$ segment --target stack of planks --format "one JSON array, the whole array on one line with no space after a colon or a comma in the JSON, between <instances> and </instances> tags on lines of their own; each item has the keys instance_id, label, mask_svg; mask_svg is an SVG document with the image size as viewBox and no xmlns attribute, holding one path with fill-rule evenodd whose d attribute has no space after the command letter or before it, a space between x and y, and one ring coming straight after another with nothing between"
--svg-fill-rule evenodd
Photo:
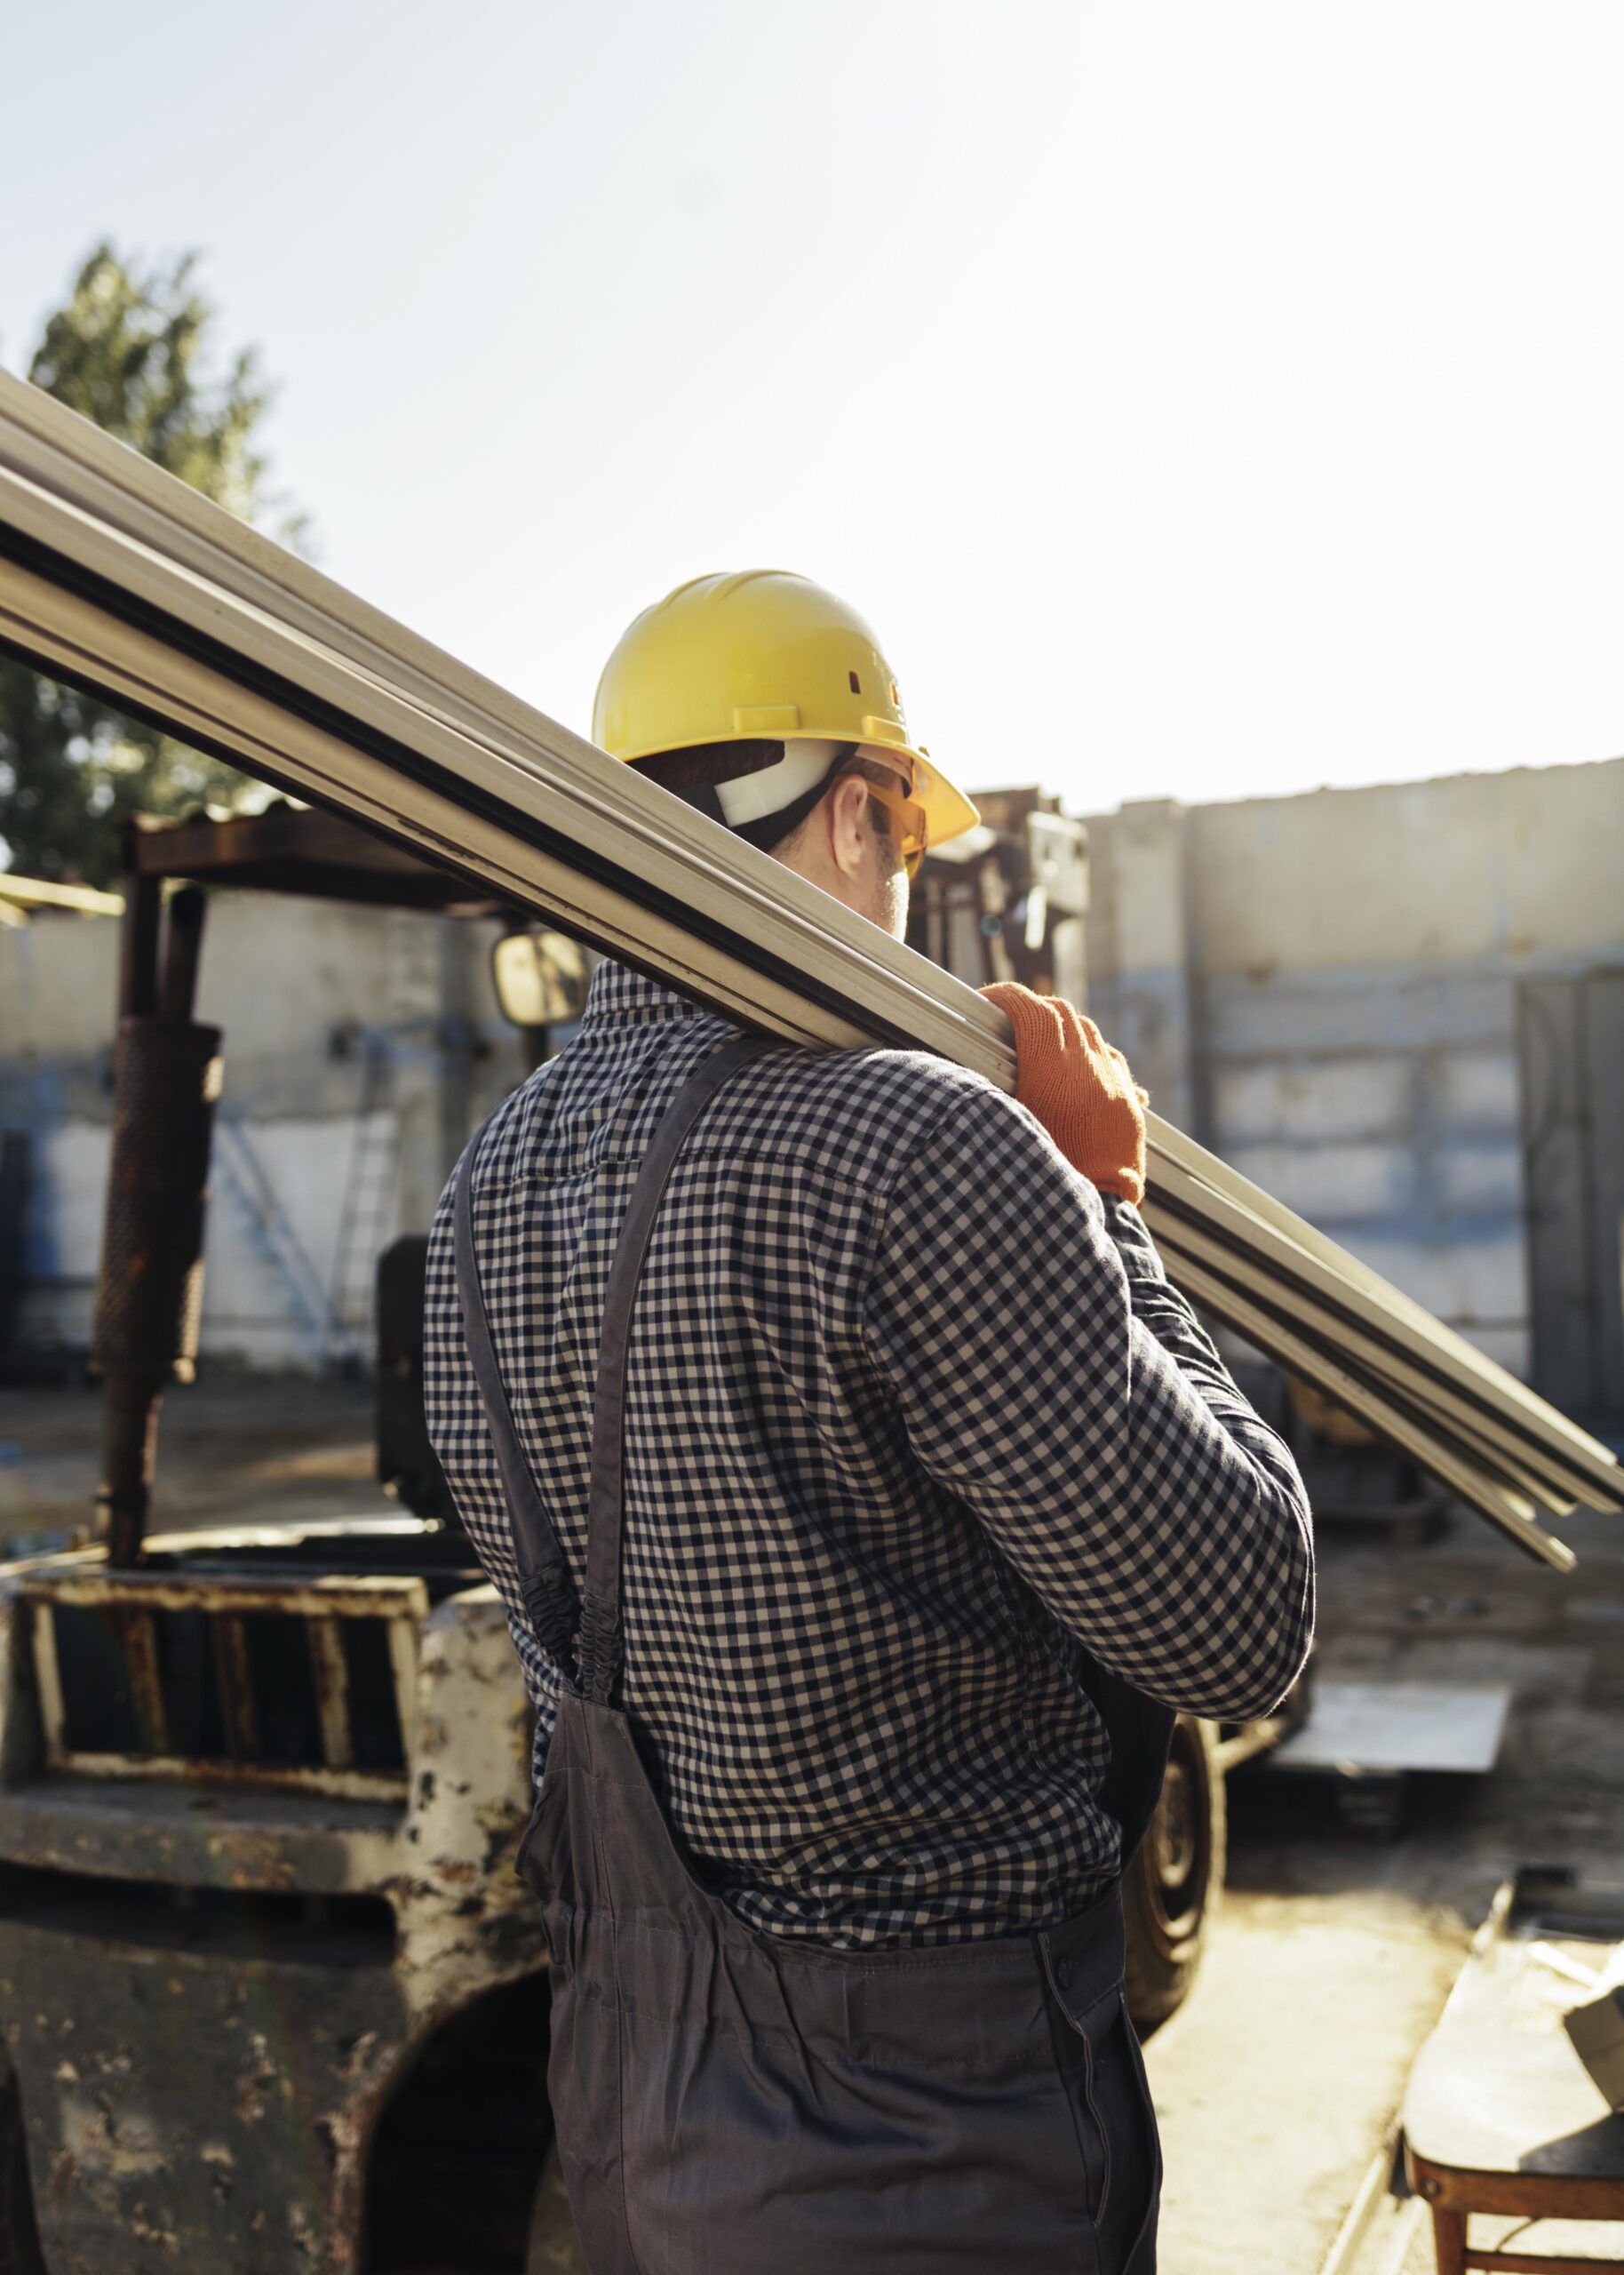
<instances>
[{"instance_id":1,"label":"stack of planks","mask_svg":"<svg viewBox=\"0 0 1624 2275\"><path fill-rule=\"evenodd\" d=\"M979 995L642 778L413 635L36 390L0 374L0 649L98 694L298 796L341 812L765 1034L824 1050L880 1044L939 1051L1013 1090L1015 1065L1007 1022ZM1624 1472L1611 1453L1405 1297L1176 1130L1151 1117L1150 1220L1173 1279L1214 1316L1343 1405L1544 1562L1566 1569L1574 1560L1535 1513L1624 1505Z\"/></svg>"},{"instance_id":2,"label":"stack of planks","mask_svg":"<svg viewBox=\"0 0 1624 2275\"><path fill-rule=\"evenodd\" d=\"M1537 1521L1540 1510L1564 1516L1579 1506L1624 1509L1624 1473L1610 1450L1358 1261L1167 1124L1153 1124L1146 1214L1170 1278L1206 1311L1367 1424L1542 1562L1571 1569L1573 1553Z\"/></svg>"}]
</instances>

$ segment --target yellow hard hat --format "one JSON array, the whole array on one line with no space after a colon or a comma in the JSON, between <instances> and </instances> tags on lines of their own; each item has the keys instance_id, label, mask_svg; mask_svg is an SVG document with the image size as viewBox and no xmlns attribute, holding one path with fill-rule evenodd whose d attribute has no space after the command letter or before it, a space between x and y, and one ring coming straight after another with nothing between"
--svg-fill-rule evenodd
<instances>
[{"instance_id":1,"label":"yellow hard hat","mask_svg":"<svg viewBox=\"0 0 1624 2275\"><path fill-rule=\"evenodd\" d=\"M759 739L856 746L878 759L896 760L925 817L933 848L976 825L978 810L910 738L895 678L866 622L838 597L798 574L777 571L751 571L691 579L634 619L603 668L594 700L592 738L606 751L628 762L685 747Z\"/></svg>"}]
</instances>

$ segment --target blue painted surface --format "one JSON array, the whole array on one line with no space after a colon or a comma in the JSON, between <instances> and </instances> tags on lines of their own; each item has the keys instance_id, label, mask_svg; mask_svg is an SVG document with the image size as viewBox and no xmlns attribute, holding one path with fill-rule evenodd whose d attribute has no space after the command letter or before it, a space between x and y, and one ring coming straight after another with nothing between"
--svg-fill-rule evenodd
<instances>
[{"instance_id":1,"label":"blue painted surface","mask_svg":"<svg viewBox=\"0 0 1624 2275\"><path fill-rule=\"evenodd\" d=\"M1466 1331L1525 1339L1528 1298L1516 1018L1518 969L1500 954L1415 970L1344 968L1272 974L1205 973L1195 993L1192 1041L1208 1122L1195 1133ZM1134 1007L1153 994L1160 975L1126 974L1095 989L1090 1000L1107 1031L1128 1050ZM1360 1098L1360 1066L1370 1067L1370 1099ZM1226 1128L1226 1106L1243 1119Z\"/></svg>"},{"instance_id":2,"label":"blue painted surface","mask_svg":"<svg viewBox=\"0 0 1624 2275\"><path fill-rule=\"evenodd\" d=\"M49 1139L67 1117L68 1071L58 1062L31 1059L9 1061L0 1067L0 1115L8 1128L22 1130L29 1138L29 1185L23 1247L23 1269L27 1281L36 1284L53 1281L64 1273L57 1225L58 1197L53 1187L49 1153Z\"/></svg>"}]
</instances>

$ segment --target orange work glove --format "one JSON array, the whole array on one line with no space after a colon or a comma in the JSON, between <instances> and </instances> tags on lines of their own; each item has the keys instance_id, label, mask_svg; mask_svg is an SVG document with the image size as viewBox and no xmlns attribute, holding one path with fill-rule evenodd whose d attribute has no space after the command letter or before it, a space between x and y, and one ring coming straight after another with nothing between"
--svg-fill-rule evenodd
<instances>
[{"instance_id":1,"label":"orange work glove","mask_svg":"<svg viewBox=\"0 0 1624 2275\"><path fill-rule=\"evenodd\" d=\"M1096 1026L1063 999L1039 996L1017 982L999 982L980 992L1011 1020L1017 1055L1017 1099L1041 1122L1066 1159L1099 1189L1138 1205L1145 1192L1145 1093L1135 1084L1124 1055L1104 1042Z\"/></svg>"}]
</instances>

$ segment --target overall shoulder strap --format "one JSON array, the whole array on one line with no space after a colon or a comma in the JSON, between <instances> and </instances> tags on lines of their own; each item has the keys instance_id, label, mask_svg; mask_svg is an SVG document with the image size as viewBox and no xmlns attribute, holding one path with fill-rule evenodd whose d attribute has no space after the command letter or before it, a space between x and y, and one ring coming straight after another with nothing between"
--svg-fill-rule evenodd
<instances>
[{"instance_id":1,"label":"overall shoulder strap","mask_svg":"<svg viewBox=\"0 0 1624 2275\"><path fill-rule=\"evenodd\" d=\"M1174 1711L1150 1699L1100 1664L1092 1653L1079 1646L1084 1685L1105 1724L1111 1748L1111 1762L1099 1799L1103 1808L1118 1821L1121 1831L1120 1871L1125 1874L1149 1829L1161 1793L1176 1716Z\"/></svg>"},{"instance_id":2,"label":"overall shoulder strap","mask_svg":"<svg viewBox=\"0 0 1624 2275\"><path fill-rule=\"evenodd\" d=\"M620 1591L626 1373L633 1309L652 1230L670 1174L684 1142L711 1098L739 1067L769 1046L754 1036L727 1043L702 1062L681 1085L658 1126L638 1175L611 1264L601 1338L593 1415L585 1585L580 1624L580 1688L586 1698L607 1704L619 1671L623 1647Z\"/></svg>"},{"instance_id":3,"label":"overall shoulder strap","mask_svg":"<svg viewBox=\"0 0 1624 2275\"><path fill-rule=\"evenodd\" d=\"M748 1036L724 1046L701 1063L678 1091L658 1126L641 1169L611 1265L601 1340L593 1426L585 1601L581 1605L559 1539L540 1496L520 1437L493 1344L474 1241L472 1191L474 1167L495 1114L481 1125L458 1165L453 1207L453 1260L466 1344L512 1524L521 1598L537 1639L553 1664L594 1699L608 1699L620 1661L619 1570L626 1349L638 1282L664 1188L681 1145L708 1100L736 1069L768 1046ZM577 1627L581 1667L575 1669Z\"/></svg>"},{"instance_id":4,"label":"overall shoulder strap","mask_svg":"<svg viewBox=\"0 0 1624 2275\"><path fill-rule=\"evenodd\" d=\"M472 1194L474 1165L495 1114L481 1125L458 1162L453 1209L454 1266L466 1345L485 1420L492 1441L512 1526L521 1592L530 1624L544 1651L567 1679L573 1679L575 1636L579 1617L575 1586L555 1531L543 1505L515 1426L506 1389L494 1350L474 1242Z\"/></svg>"}]
</instances>

